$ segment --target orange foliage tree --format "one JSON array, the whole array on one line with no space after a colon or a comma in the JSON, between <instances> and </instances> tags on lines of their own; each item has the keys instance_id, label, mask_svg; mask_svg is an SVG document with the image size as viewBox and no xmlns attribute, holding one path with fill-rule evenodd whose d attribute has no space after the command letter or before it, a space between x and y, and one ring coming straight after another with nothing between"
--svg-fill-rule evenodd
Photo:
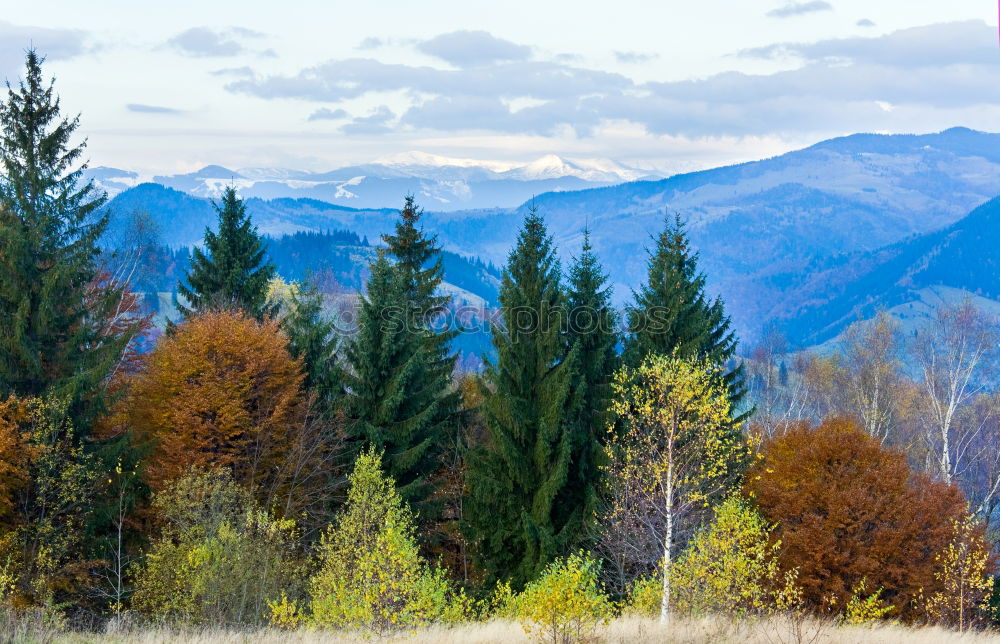
<instances>
[{"instance_id":1,"label":"orange foliage tree","mask_svg":"<svg viewBox=\"0 0 1000 644\"><path fill-rule=\"evenodd\" d=\"M803 424L764 445L761 461L748 472L744 492L756 501L765 519L778 525L771 538L781 541L780 563L783 571L797 570L805 604L818 612L842 612L861 582L871 589L883 589L882 598L894 607L892 614L910 622L923 618L919 596L938 587L936 556L947 549L952 539L954 522L964 520L968 509L960 489L911 471L903 454L888 450L846 418L832 418L815 427ZM983 539L981 530L974 538Z\"/></svg>"},{"instance_id":2,"label":"orange foliage tree","mask_svg":"<svg viewBox=\"0 0 1000 644\"><path fill-rule=\"evenodd\" d=\"M151 447L145 472L152 487L158 490L193 466L205 467L220 466L228 468L239 483L265 493L275 491L276 477L286 470L289 453L296 446L296 429L303 426L306 413L302 390L303 375L300 363L288 354L287 340L274 321L259 322L238 312L207 312L179 326L174 333L166 336L148 358L146 369L138 375L131 390L129 408L130 424L139 443Z\"/></svg>"}]
</instances>

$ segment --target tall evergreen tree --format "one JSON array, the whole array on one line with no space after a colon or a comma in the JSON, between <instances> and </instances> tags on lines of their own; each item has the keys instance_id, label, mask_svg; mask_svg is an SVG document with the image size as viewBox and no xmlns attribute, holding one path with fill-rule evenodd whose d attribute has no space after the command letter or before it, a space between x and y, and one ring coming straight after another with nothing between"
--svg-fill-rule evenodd
<instances>
[{"instance_id":1,"label":"tall evergreen tree","mask_svg":"<svg viewBox=\"0 0 1000 644\"><path fill-rule=\"evenodd\" d=\"M260 319L275 312L267 300L268 283L275 275L275 267L266 257L266 247L246 211L245 204L238 196L234 188L230 186L223 192L221 204L213 204L218 214L218 233L206 228L203 248L193 249L187 281L179 283L178 291L186 300L189 306L181 306L180 310L187 317L207 310L240 308L251 317Z\"/></svg>"},{"instance_id":2,"label":"tall evergreen tree","mask_svg":"<svg viewBox=\"0 0 1000 644\"><path fill-rule=\"evenodd\" d=\"M679 214L672 220L666 218L664 230L657 239L655 249L649 253L647 283L634 293L635 303L627 309L628 335L623 355L624 361L632 367L638 367L647 355L652 353L669 356L675 353L680 358L702 358L719 365L726 365L735 355L738 340L731 328L731 321L720 298L712 300L705 295L705 275L697 268L698 252L693 252ZM730 391L732 408L737 412L746 393L744 370L741 363L723 375Z\"/></svg>"},{"instance_id":3,"label":"tall evergreen tree","mask_svg":"<svg viewBox=\"0 0 1000 644\"><path fill-rule=\"evenodd\" d=\"M437 515L438 504L429 500L434 491L428 477L436 470L447 430L458 412L459 392L450 385L455 359L447 347L455 332L435 330L432 326L436 316L443 314L450 298L437 294L443 275L440 252L434 237L428 237L419 225L422 212L407 196L393 235L383 236L387 246L372 266L367 295L362 304L359 316L359 333L346 352L351 373L347 378L347 411L352 423L351 433L357 440L384 450L387 472L396 481L402 495L418 512L423 522Z\"/></svg>"},{"instance_id":4,"label":"tall evergreen tree","mask_svg":"<svg viewBox=\"0 0 1000 644\"><path fill-rule=\"evenodd\" d=\"M281 326L289 340L289 351L293 357L302 358L305 375L305 386L314 393L325 408L332 409L342 392L343 382L343 371L337 354L341 339L335 332L335 322L324 315L323 298L314 281L308 280L293 293L287 314L281 322Z\"/></svg>"},{"instance_id":5,"label":"tall evergreen tree","mask_svg":"<svg viewBox=\"0 0 1000 644\"><path fill-rule=\"evenodd\" d=\"M510 579L517 588L536 576L553 559L576 545L588 519L583 506L558 506L576 480L571 480L575 429L573 420L578 407L579 349L568 349L564 332L566 300L560 284L560 266L541 216L533 208L526 217L503 276L499 297L503 323L493 327L492 339L498 358L486 371L487 390L483 411L491 440L468 455L468 498L465 505L467 536L476 544L477 556L491 579Z\"/></svg>"},{"instance_id":6,"label":"tall evergreen tree","mask_svg":"<svg viewBox=\"0 0 1000 644\"><path fill-rule=\"evenodd\" d=\"M451 297L437 293L444 277L441 250L437 245L436 236L427 236L420 223L424 211L417 207L412 196L407 196L393 235L384 235L383 240L387 245L387 253L394 260L393 271L401 285L408 312L408 320L411 332L420 334L424 350L424 368L430 381L437 384L441 389L429 393L437 403L437 417L440 422L452 420L459 408L460 394L449 382L457 360L449 345L459 331L435 324L444 320Z\"/></svg>"},{"instance_id":7,"label":"tall evergreen tree","mask_svg":"<svg viewBox=\"0 0 1000 644\"><path fill-rule=\"evenodd\" d=\"M53 83L44 84L41 66L44 59L31 49L26 56L26 75L17 88L7 85L8 98L0 107L0 162L3 168L0 177L0 400L10 395L27 397L51 394L68 402L68 415L78 424L77 433L85 432L90 418L101 409L105 381L138 331L138 325L125 324L110 328L116 305L122 301L122 290L101 282L98 261L98 242L109 221L99 210L107 198L89 182L83 184L82 173L87 164L79 163L85 144L69 146L80 119L61 119L59 98L53 93Z\"/></svg>"},{"instance_id":8,"label":"tall evergreen tree","mask_svg":"<svg viewBox=\"0 0 1000 644\"><path fill-rule=\"evenodd\" d=\"M426 520L436 512L430 498L432 490L426 476L435 469L436 451L447 420L442 413L440 393L448 384L447 376L429 368L424 334L413 332L406 315L409 309L404 285L383 250L371 267L366 294L360 302L357 334L347 346L346 355L350 368L345 376L346 392L345 407L349 420L348 431L356 454L366 444L384 452L386 470L396 482L402 497Z\"/></svg>"},{"instance_id":9,"label":"tall evergreen tree","mask_svg":"<svg viewBox=\"0 0 1000 644\"><path fill-rule=\"evenodd\" d=\"M582 251L570 268L568 298L569 323L567 327L568 349L576 344L579 355L579 376L573 385L580 403L571 419L574 426L572 437L572 459L569 482L555 505L567 513L581 507L586 517L593 517L596 511L601 464L603 457L603 441L610 418L609 405L611 382L619 363L617 351L619 318L611 302L611 291L608 280L590 242L590 233L588 228L584 233Z\"/></svg>"}]
</instances>

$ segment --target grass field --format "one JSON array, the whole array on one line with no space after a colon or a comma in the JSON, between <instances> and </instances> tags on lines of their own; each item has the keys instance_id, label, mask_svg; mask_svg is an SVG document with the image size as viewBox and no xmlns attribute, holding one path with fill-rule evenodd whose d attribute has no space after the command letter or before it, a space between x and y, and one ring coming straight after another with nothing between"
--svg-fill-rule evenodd
<instances>
[{"instance_id":1,"label":"grass field","mask_svg":"<svg viewBox=\"0 0 1000 644\"><path fill-rule=\"evenodd\" d=\"M708 619L695 621L677 620L666 627L651 619L620 618L600 628L588 642L615 644L721 644L731 642L742 644L864 644L872 643L941 644L982 644L1000 641L1000 631L961 633L937 628L909 628L889 624L872 627L837 626L831 623L778 619L734 623L729 621ZM160 629L131 631L115 635L52 633L14 634L0 635L1 642L26 642L136 644L232 644L258 642L265 644L309 644L369 641L416 644L463 644L524 643L540 641L525 633L518 623L494 621L447 628L431 628L386 639L368 638L330 632L308 630L288 631L182 630Z\"/></svg>"}]
</instances>

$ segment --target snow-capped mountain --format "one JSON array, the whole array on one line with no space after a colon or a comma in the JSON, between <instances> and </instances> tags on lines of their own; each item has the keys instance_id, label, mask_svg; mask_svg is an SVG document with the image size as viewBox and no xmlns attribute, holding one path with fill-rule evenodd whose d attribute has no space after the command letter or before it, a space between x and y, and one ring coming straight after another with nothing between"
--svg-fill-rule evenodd
<instances>
[{"instance_id":1,"label":"snow-capped mountain","mask_svg":"<svg viewBox=\"0 0 1000 644\"><path fill-rule=\"evenodd\" d=\"M612 185L641 178L656 178L660 176L606 159L565 159L551 153L527 164L498 161L484 161L440 156L418 152L407 152L378 159L373 163L339 168L325 172L312 172L283 168L257 167L234 169L211 164L193 173L152 176L150 181L200 197L217 197L226 186L234 185L244 197L279 198L314 198L335 204L361 208L373 208L397 205L405 194L414 194L426 208L440 211L516 206L535 195L547 192L573 190ZM87 175L112 196L141 181L136 174L109 168L96 168Z\"/></svg>"}]
</instances>

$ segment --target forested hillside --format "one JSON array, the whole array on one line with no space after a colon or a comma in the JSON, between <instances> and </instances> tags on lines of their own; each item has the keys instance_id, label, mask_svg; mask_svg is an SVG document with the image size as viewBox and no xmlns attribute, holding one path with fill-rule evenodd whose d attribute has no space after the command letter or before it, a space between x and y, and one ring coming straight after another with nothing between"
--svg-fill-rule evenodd
<instances>
[{"instance_id":1,"label":"forested hillside","mask_svg":"<svg viewBox=\"0 0 1000 644\"><path fill-rule=\"evenodd\" d=\"M23 77L0 103L0 639L14 641L183 639L506 640L514 623L528 638L559 644L672 637L695 630L697 641L819 641L824 633L841 638L994 636L1000 623L1000 319L981 303L998 294L997 199L960 218L958 210L993 188L994 163L968 130L915 139L847 138L767 162L590 192L542 195L517 211L427 214L414 195L400 195L397 209L357 210L310 200L244 198L233 183L210 201L156 185L141 185L112 200L86 178L82 120L66 116L33 48ZM940 286L985 296L944 302L911 329L884 310L844 328L848 320ZM735 285L759 284L757 310L795 312L767 326L742 354L732 302L749 296ZM909 185L930 159L939 164L930 177L951 182L951 199ZM903 156L874 161L857 151L887 141ZM822 353L797 347L841 332L842 341ZM816 166L842 170L817 188ZM873 198L857 177L881 185Z\"/></svg>"}]
</instances>

